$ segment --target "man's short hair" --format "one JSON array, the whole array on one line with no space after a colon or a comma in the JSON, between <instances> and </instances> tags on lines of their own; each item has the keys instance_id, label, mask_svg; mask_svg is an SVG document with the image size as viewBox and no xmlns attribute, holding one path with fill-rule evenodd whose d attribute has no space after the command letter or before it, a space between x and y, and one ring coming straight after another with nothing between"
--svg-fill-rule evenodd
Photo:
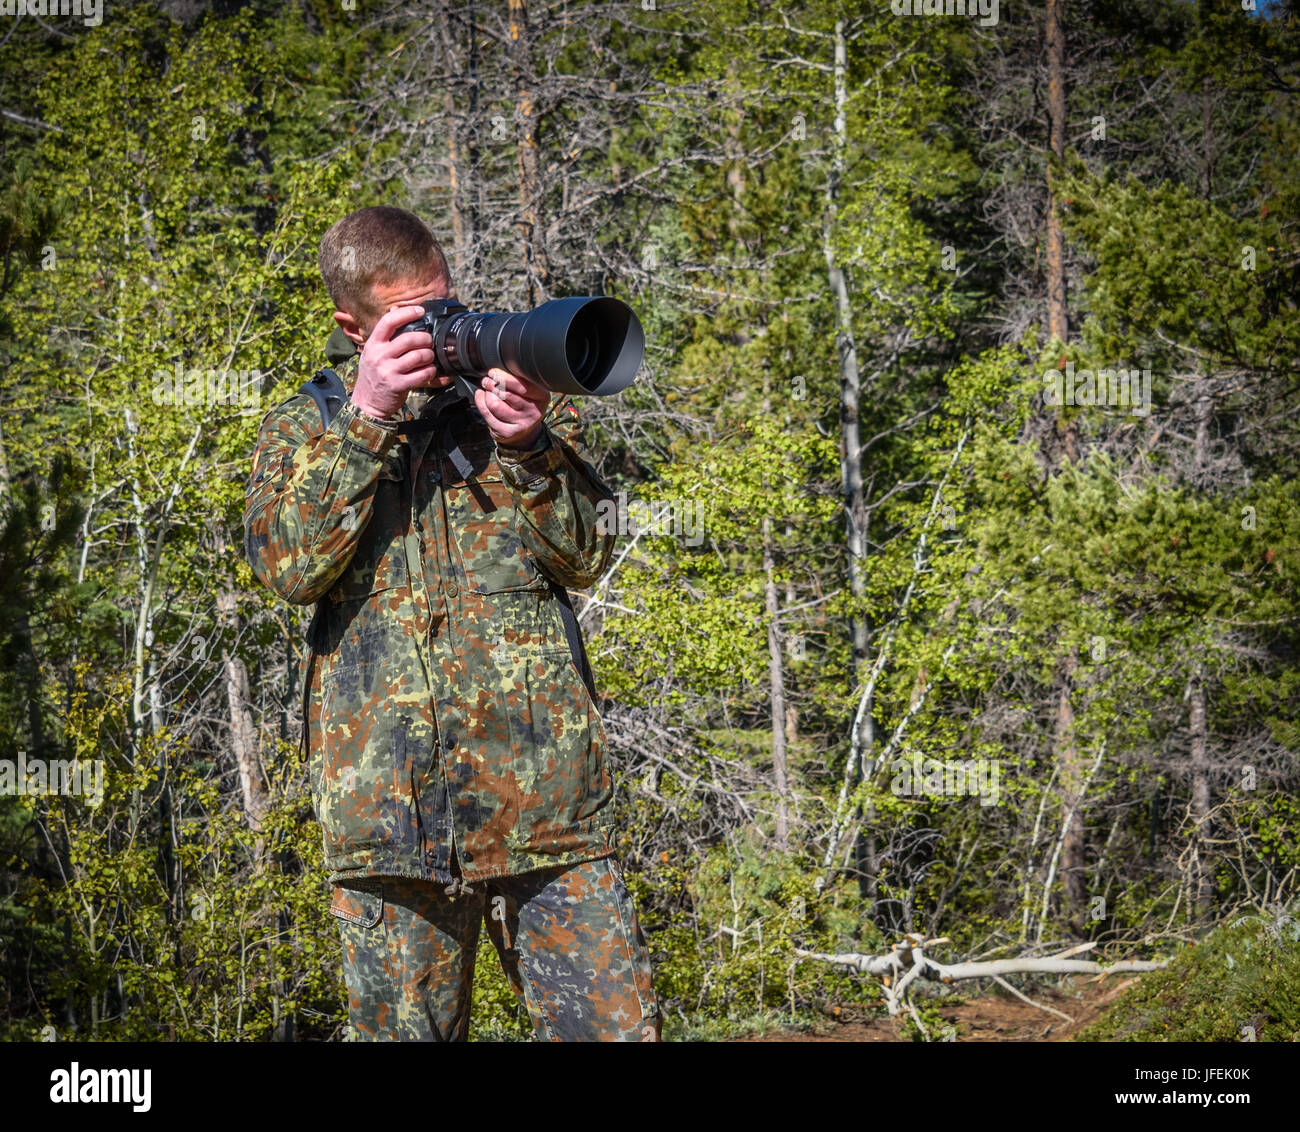
<instances>
[{"instance_id":1,"label":"man's short hair","mask_svg":"<svg viewBox=\"0 0 1300 1132\"><path fill-rule=\"evenodd\" d=\"M336 310L347 312L360 321L376 320L385 312L372 309L372 287L421 278L434 264L443 278L449 277L445 256L428 226L414 214L392 206L371 206L352 212L331 227L321 241L317 263Z\"/></svg>"}]
</instances>

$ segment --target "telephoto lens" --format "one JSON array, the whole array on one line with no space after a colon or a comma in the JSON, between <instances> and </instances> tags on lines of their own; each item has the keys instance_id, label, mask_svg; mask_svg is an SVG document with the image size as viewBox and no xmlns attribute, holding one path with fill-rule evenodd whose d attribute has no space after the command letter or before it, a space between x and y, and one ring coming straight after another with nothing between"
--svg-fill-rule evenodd
<instances>
[{"instance_id":1,"label":"telephoto lens","mask_svg":"<svg viewBox=\"0 0 1300 1132\"><path fill-rule=\"evenodd\" d=\"M638 318L629 306L612 297L586 297L555 299L524 313L475 313L453 300L440 299L423 302L424 316L398 329L397 334L415 330L430 332L439 370L453 377L463 396L472 397L475 387L489 369L500 368L537 383L554 393L607 396L620 392L633 382L644 356L644 335Z\"/></svg>"}]
</instances>

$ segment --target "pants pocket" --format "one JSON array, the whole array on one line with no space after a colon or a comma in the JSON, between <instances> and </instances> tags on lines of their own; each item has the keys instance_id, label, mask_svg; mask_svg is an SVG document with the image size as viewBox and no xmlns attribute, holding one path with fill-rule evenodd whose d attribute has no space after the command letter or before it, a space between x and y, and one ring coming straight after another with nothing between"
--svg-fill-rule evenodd
<instances>
[{"instance_id":1,"label":"pants pocket","mask_svg":"<svg viewBox=\"0 0 1300 1132\"><path fill-rule=\"evenodd\" d=\"M604 857L604 862L613 882L613 896L622 930L625 948L642 1013L641 1041L660 1041L661 1022L657 1000L653 986L653 974L648 949L637 918L631 897L623 878L621 869L614 857Z\"/></svg>"},{"instance_id":2,"label":"pants pocket","mask_svg":"<svg viewBox=\"0 0 1300 1132\"><path fill-rule=\"evenodd\" d=\"M355 881L335 885L329 913L339 920L365 928L374 928L379 924L383 916L384 903L382 881Z\"/></svg>"}]
</instances>

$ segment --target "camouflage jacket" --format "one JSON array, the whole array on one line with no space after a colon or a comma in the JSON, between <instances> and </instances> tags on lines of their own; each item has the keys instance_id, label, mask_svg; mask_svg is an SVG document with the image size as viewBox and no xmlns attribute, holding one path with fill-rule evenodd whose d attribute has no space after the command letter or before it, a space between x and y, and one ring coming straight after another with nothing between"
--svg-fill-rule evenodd
<instances>
[{"instance_id":1,"label":"camouflage jacket","mask_svg":"<svg viewBox=\"0 0 1300 1132\"><path fill-rule=\"evenodd\" d=\"M256 577L289 603L318 603L308 631L302 687L302 742L332 881L386 874L448 882L453 851L466 882L592 859L612 854L612 786L603 723L570 653L553 581L585 589L600 577L612 555L615 533L598 525L597 507L613 497L586 457L580 416L567 396L553 397L534 452L497 448L474 404L447 391L410 396L402 417L436 418L437 428L405 438L358 415L349 400L326 429L315 401L301 392L270 411L260 426L245 506L245 550ZM355 377L356 349L336 330L326 351L350 389Z\"/></svg>"}]
</instances>

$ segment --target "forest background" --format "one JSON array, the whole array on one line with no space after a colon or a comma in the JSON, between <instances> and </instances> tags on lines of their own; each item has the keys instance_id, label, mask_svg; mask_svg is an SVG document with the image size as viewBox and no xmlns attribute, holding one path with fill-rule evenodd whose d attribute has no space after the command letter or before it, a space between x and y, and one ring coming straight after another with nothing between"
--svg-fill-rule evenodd
<instances>
[{"instance_id":1,"label":"forest background","mask_svg":"<svg viewBox=\"0 0 1300 1132\"><path fill-rule=\"evenodd\" d=\"M320 366L332 309L315 267L319 236L348 210L381 202L415 209L444 241L461 298L473 309L518 310L563 294L616 294L637 308L647 331L646 369L622 396L583 401L595 455L629 522L606 577L576 598L616 759L621 856L651 947L670 1033L880 1002L880 985L797 951L876 953L906 932L945 937L949 959L1037 954L1088 939L1102 955L1167 958L1232 917L1289 906L1300 874L1298 685L1300 246L1300 37L1291 3L1057 0L935 15L902 0L778 5L721 0L103 2L93 13L0 16L0 577L0 775L0 990L7 1038L294 1040L343 1037L346 1019L338 943L297 735L305 608L285 606L256 584L242 555L241 514L257 422ZM529 1032L495 963L482 962L475 994L480 1038ZM27 791L33 767L75 770L64 794Z\"/></svg>"}]
</instances>

